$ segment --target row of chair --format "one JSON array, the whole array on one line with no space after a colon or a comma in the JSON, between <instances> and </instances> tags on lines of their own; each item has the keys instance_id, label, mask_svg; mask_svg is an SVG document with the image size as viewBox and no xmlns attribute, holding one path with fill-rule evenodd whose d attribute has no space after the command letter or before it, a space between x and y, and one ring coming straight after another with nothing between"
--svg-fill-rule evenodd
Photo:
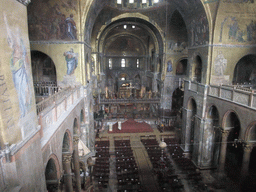
<instances>
[{"instance_id":1,"label":"row of chair","mask_svg":"<svg viewBox=\"0 0 256 192\"><path fill-rule=\"evenodd\" d=\"M110 173L109 164L109 156L110 158L109 151L109 142L108 140L106 141L97 141L95 142L96 158L94 167L93 172L94 179L97 183L97 185L99 189L106 188L108 187L109 177L109 171Z\"/></svg>"},{"instance_id":2,"label":"row of chair","mask_svg":"<svg viewBox=\"0 0 256 192\"><path fill-rule=\"evenodd\" d=\"M173 167L172 163L164 149L160 149L162 148L158 147L159 144L155 138L147 139L143 138L145 139L141 139L141 140L145 147L147 151L149 157L154 169L154 171L156 175L159 186L160 187L162 191L171 191L183 189L183 184L175 173L175 169Z\"/></svg>"},{"instance_id":3,"label":"row of chair","mask_svg":"<svg viewBox=\"0 0 256 192\"><path fill-rule=\"evenodd\" d=\"M172 158L180 169L181 170L182 170L185 175L186 173L186 179L188 180L189 184L195 188L195 191L200 191L205 188L205 184L202 181L202 177L200 172L191 160L192 159L186 158L184 157L183 152L183 151L175 138L167 138L163 141L165 141L168 147L168 150Z\"/></svg>"},{"instance_id":4,"label":"row of chair","mask_svg":"<svg viewBox=\"0 0 256 192\"><path fill-rule=\"evenodd\" d=\"M138 169L133 153L130 143L129 139L125 140L114 140L115 147L116 163L116 169L118 185L118 191L139 191L141 183L139 178Z\"/></svg>"}]
</instances>

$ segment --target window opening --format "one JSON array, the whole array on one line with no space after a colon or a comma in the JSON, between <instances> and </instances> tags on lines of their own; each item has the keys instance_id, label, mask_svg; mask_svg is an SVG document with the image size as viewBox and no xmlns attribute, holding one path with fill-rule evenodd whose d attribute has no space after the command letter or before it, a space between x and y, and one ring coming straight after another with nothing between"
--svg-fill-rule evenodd
<instances>
[{"instance_id":1,"label":"window opening","mask_svg":"<svg viewBox=\"0 0 256 192\"><path fill-rule=\"evenodd\" d=\"M125 67L126 61L125 63L125 59L122 59L121 62L121 67Z\"/></svg>"},{"instance_id":2,"label":"window opening","mask_svg":"<svg viewBox=\"0 0 256 192\"><path fill-rule=\"evenodd\" d=\"M109 69L112 69L112 59L109 59Z\"/></svg>"}]
</instances>

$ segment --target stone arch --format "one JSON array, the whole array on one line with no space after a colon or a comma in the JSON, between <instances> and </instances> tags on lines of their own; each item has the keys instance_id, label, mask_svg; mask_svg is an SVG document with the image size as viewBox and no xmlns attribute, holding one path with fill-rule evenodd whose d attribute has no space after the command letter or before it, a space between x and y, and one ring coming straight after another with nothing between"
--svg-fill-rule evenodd
<instances>
[{"instance_id":1,"label":"stone arch","mask_svg":"<svg viewBox=\"0 0 256 192\"><path fill-rule=\"evenodd\" d=\"M234 70L233 80L233 84L251 84L254 86L256 86L256 55L250 54L249 55L243 56L237 63Z\"/></svg>"},{"instance_id":2,"label":"stone arch","mask_svg":"<svg viewBox=\"0 0 256 192\"><path fill-rule=\"evenodd\" d=\"M57 156L55 154L51 154L48 159L45 169L45 177L47 189L50 192L56 192L58 190L59 186L59 182L61 178L60 164L59 163Z\"/></svg>"},{"instance_id":3,"label":"stone arch","mask_svg":"<svg viewBox=\"0 0 256 192\"><path fill-rule=\"evenodd\" d=\"M210 162L208 162L208 166L211 167L217 167L219 159L220 149L221 136L220 123L219 111L215 105L211 104L210 106L209 104L206 114L206 121L205 132L205 136L207 139L207 140L206 145L203 146L206 147L207 144L208 146L209 144L207 152L204 154L210 157Z\"/></svg>"},{"instance_id":4,"label":"stone arch","mask_svg":"<svg viewBox=\"0 0 256 192\"><path fill-rule=\"evenodd\" d=\"M132 17L129 13L125 13L120 15L119 15L111 19L112 23L117 22L119 20L123 20L129 18L131 18L137 21L139 20L148 22L150 25L154 26L155 30L160 35L161 39L161 42L164 38L164 34L162 30L155 21L153 24L152 21L146 16L140 13L133 13ZM141 25L142 25L147 28L147 29L151 31L151 33L155 39L155 40L153 41L158 42L156 36L155 36L153 31L151 30L145 25L141 23ZM104 33L109 26L107 25L103 25L99 31ZM102 36L102 33L99 33L96 39L100 39L100 36ZM159 52L159 46L156 46L156 52ZM97 43L97 45L101 45L99 44ZM101 48L98 49L101 50ZM162 41L161 44L163 43ZM114 27L113 25L112 27Z\"/></svg>"},{"instance_id":5,"label":"stone arch","mask_svg":"<svg viewBox=\"0 0 256 192\"><path fill-rule=\"evenodd\" d=\"M186 107L187 106L186 114L184 114L185 116L186 121L187 119L185 126L185 136L184 134L185 140L185 147L184 151L192 153L193 152L194 138L195 121L195 117L197 113L197 107L196 100L192 97L191 96L188 100Z\"/></svg>"},{"instance_id":6,"label":"stone arch","mask_svg":"<svg viewBox=\"0 0 256 192\"><path fill-rule=\"evenodd\" d=\"M199 82L197 83L201 83L202 79L202 73L203 67L202 58L200 54L196 54L193 59L192 70L192 76L193 80Z\"/></svg>"},{"instance_id":7,"label":"stone arch","mask_svg":"<svg viewBox=\"0 0 256 192\"><path fill-rule=\"evenodd\" d=\"M79 135L80 133L80 129L79 124L77 118L75 118L73 124L73 134L75 135Z\"/></svg>"},{"instance_id":8,"label":"stone arch","mask_svg":"<svg viewBox=\"0 0 256 192\"><path fill-rule=\"evenodd\" d=\"M85 122L85 113L84 109L81 109L80 116L80 124L84 124Z\"/></svg>"},{"instance_id":9,"label":"stone arch","mask_svg":"<svg viewBox=\"0 0 256 192\"><path fill-rule=\"evenodd\" d=\"M235 123L230 120L232 120L232 116L230 116L230 114L234 114L237 118L238 116L237 112L236 112L233 110L229 110L227 111L226 112L223 117L222 123L222 127L225 131L226 130L230 128L234 128L232 127L234 124Z\"/></svg>"},{"instance_id":10,"label":"stone arch","mask_svg":"<svg viewBox=\"0 0 256 192\"><path fill-rule=\"evenodd\" d=\"M73 191L72 177L71 164L72 157L73 145L73 140L71 134L69 130L66 130L66 131L64 134L62 148L62 158L63 176L63 184L65 185L65 189L68 191Z\"/></svg>"},{"instance_id":11,"label":"stone arch","mask_svg":"<svg viewBox=\"0 0 256 192\"><path fill-rule=\"evenodd\" d=\"M183 91L179 88L178 88L174 90L172 94L172 112L176 113L174 114L177 115L181 109L183 105L184 91Z\"/></svg>"},{"instance_id":12,"label":"stone arch","mask_svg":"<svg viewBox=\"0 0 256 192\"><path fill-rule=\"evenodd\" d=\"M66 130L66 132L64 134L62 146L62 152L71 152L72 150L72 139L71 134L69 130Z\"/></svg>"},{"instance_id":13,"label":"stone arch","mask_svg":"<svg viewBox=\"0 0 256 192\"><path fill-rule=\"evenodd\" d=\"M245 135L244 139L248 146L251 148L249 160L249 164L247 168L248 170L249 175L256 175L256 164L255 166L256 158L256 121L255 121L251 123L250 124L247 129Z\"/></svg>"},{"instance_id":14,"label":"stone arch","mask_svg":"<svg viewBox=\"0 0 256 192\"><path fill-rule=\"evenodd\" d=\"M36 98L36 102L38 102L42 100L45 96L48 96L54 94L57 90L58 92L57 83L57 76L55 63L53 61L51 57L44 53L40 51L34 51L31 51L31 61L32 71L33 81Z\"/></svg>"},{"instance_id":15,"label":"stone arch","mask_svg":"<svg viewBox=\"0 0 256 192\"><path fill-rule=\"evenodd\" d=\"M241 143L236 143L236 141L240 139L241 126L239 117L235 111L231 110L228 110L224 115L223 119L223 123L222 123L224 131L228 131L227 135L226 136L226 142L222 136L222 143L225 142L227 143L226 152L225 162L224 166L224 170L229 178L235 181L238 181L241 174L240 174L242 166L243 151L243 147Z\"/></svg>"},{"instance_id":16,"label":"stone arch","mask_svg":"<svg viewBox=\"0 0 256 192\"><path fill-rule=\"evenodd\" d=\"M57 80L56 69L55 64L51 58L51 57L44 53L40 51L32 50L31 53L31 60L33 79L34 83L38 83L42 82L49 83L53 83L57 85Z\"/></svg>"},{"instance_id":17,"label":"stone arch","mask_svg":"<svg viewBox=\"0 0 256 192\"><path fill-rule=\"evenodd\" d=\"M139 40L142 39L137 36L132 35L128 33L125 34L130 36L128 37L133 37L138 42L142 42L139 44L142 44L144 48L140 48L147 50L144 52L147 52L152 49L154 50L154 55L152 59L152 64L150 61L148 62L142 57L139 54L138 57L143 60L139 63L144 63L144 68L147 69L151 68L152 71L156 70L157 68L158 63L160 71L165 68L163 60L164 45L163 40L164 35L162 33L163 31L159 28L157 28L157 24L155 22L152 26L152 24L148 17L146 17L140 14L134 13L132 17L130 14L122 14L117 17L112 18L110 23L107 25L103 25L99 31L100 31L97 36L95 45L98 52L103 53L104 51L105 44L105 40L109 39L108 36L115 27L120 25L124 23L131 25L139 25L141 29L145 30L152 37L152 41L154 45L150 47L145 46L145 41L144 43Z\"/></svg>"},{"instance_id":18,"label":"stone arch","mask_svg":"<svg viewBox=\"0 0 256 192\"><path fill-rule=\"evenodd\" d=\"M186 75L188 74L187 70L188 64L188 60L187 58L183 58L179 60L176 65L176 75Z\"/></svg>"}]
</instances>

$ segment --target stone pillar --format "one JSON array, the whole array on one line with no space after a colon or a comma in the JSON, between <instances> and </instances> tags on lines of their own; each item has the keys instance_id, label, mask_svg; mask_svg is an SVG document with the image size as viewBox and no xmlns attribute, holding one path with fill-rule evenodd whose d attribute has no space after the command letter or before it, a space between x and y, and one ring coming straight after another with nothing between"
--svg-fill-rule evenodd
<instances>
[{"instance_id":1,"label":"stone pillar","mask_svg":"<svg viewBox=\"0 0 256 192\"><path fill-rule=\"evenodd\" d=\"M74 169L76 170L74 170L76 181L76 192L80 192L81 191L81 187L80 172L79 158L78 145L79 140L79 136L75 136L75 134L73 138L74 149L73 153Z\"/></svg>"},{"instance_id":2,"label":"stone pillar","mask_svg":"<svg viewBox=\"0 0 256 192\"><path fill-rule=\"evenodd\" d=\"M73 192L72 179L71 166L71 162L72 154L69 152L63 152L62 155L63 161L62 159L64 174L64 180L65 188L65 192Z\"/></svg>"},{"instance_id":3,"label":"stone pillar","mask_svg":"<svg viewBox=\"0 0 256 192\"><path fill-rule=\"evenodd\" d=\"M191 138L193 138L193 136L191 134L192 115L192 110L190 110L183 108L183 120L186 116L185 121L183 121L183 128L184 126L182 133L183 131L183 136L184 148L184 152L191 152L192 154L192 151L190 151L191 147L190 148L191 142ZM192 134L194 134L193 132ZM194 119L193 120L194 122Z\"/></svg>"},{"instance_id":4,"label":"stone pillar","mask_svg":"<svg viewBox=\"0 0 256 192\"><path fill-rule=\"evenodd\" d=\"M158 73L154 73L154 75L152 85L152 92L154 93L156 93L161 90L158 90L157 85L157 81Z\"/></svg>"},{"instance_id":5,"label":"stone pillar","mask_svg":"<svg viewBox=\"0 0 256 192\"><path fill-rule=\"evenodd\" d=\"M224 172L225 163L226 157L227 139L230 132L230 129L227 130L223 130L222 128L222 139L220 152L219 167L219 172Z\"/></svg>"},{"instance_id":6,"label":"stone pillar","mask_svg":"<svg viewBox=\"0 0 256 192\"><path fill-rule=\"evenodd\" d=\"M241 173L242 177L244 177L248 175L248 172L250 160L251 152L253 148L253 146L248 144L247 144L242 148L244 149L243 160L242 164Z\"/></svg>"}]
</instances>

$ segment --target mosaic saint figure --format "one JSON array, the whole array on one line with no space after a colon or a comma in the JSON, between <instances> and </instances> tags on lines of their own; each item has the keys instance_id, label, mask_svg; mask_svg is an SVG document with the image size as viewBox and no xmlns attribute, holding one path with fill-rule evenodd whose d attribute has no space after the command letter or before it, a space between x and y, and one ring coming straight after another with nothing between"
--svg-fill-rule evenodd
<instances>
[{"instance_id":1,"label":"mosaic saint figure","mask_svg":"<svg viewBox=\"0 0 256 192\"><path fill-rule=\"evenodd\" d=\"M32 88L31 87L28 74L27 69L29 66L29 61L25 46L22 39L20 37L18 29L17 28L17 33L14 34L9 27L8 23L7 22L6 16L4 14L4 18L7 30L7 38L9 47L13 50L10 62L11 66L9 67L11 68L14 85L18 95L20 112L21 114L21 118L25 116L29 110L32 102L31 93Z\"/></svg>"},{"instance_id":2,"label":"mosaic saint figure","mask_svg":"<svg viewBox=\"0 0 256 192\"><path fill-rule=\"evenodd\" d=\"M220 51L219 50L217 57L216 57L214 62L215 66L215 72L217 76L221 76L224 75L225 69L226 71L227 63L227 59L225 59L223 53Z\"/></svg>"},{"instance_id":3,"label":"mosaic saint figure","mask_svg":"<svg viewBox=\"0 0 256 192\"><path fill-rule=\"evenodd\" d=\"M168 61L167 66L167 72L172 72L173 68L172 70L172 65L171 61Z\"/></svg>"},{"instance_id":4,"label":"mosaic saint figure","mask_svg":"<svg viewBox=\"0 0 256 192\"><path fill-rule=\"evenodd\" d=\"M70 17L66 18L66 22L67 28L66 30L68 38L73 39L77 39L76 34L76 29L77 31L76 26L76 24L74 20L73 19L73 14L71 14Z\"/></svg>"},{"instance_id":5,"label":"mosaic saint figure","mask_svg":"<svg viewBox=\"0 0 256 192\"><path fill-rule=\"evenodd\" d=\"M65 58L67 63L67 75L72 75L78 64L78 54L73 52L73 51L72 47L71 50L64 53Z\"/></svg>"}]
</instances>

